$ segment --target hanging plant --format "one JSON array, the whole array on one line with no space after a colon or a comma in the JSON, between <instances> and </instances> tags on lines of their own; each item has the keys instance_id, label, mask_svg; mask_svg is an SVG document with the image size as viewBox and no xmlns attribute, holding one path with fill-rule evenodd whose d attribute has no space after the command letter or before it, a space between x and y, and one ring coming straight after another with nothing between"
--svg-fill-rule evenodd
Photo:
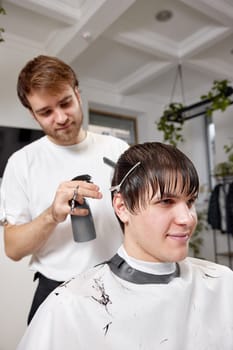
<instances>
[{"instance_id":1,"label":"hanging plant","mask_svg":"<svg viewBox=\"0 0 233 350\"><path fill-rule=\"evenodd\" d=\"M2 37L2 33L5 31L3 27L2 29L0 26L0 42L3 42L4 40ZM6 13L5 9L4 8L0 6L0 14L5 15Z\"/></svg>"},{"instance_id":2,"label":"hanging plant","mask_svg":"<svg viewBox=\"0 0 233 350\"><path fill-rule=\"evenodd\" d=\"M183 142L184 140L182 133L182 129L184 122L184 121L180 116L180 111L184 108L183 104L179 103L172 103L168 105L168 106L164 111L163 115L160 119L159 122L156 122L158 130L163 132L164 143L165 142L167 142L172 145L176 147L179 142Z\"/></svg>"},{"instance_id":3,"label":"hanging plant","mask_svg":"<svg viewBox=\"0 0 233 350\"><path fill-rule=\"evenodd\" d=\"M203 100L210 99L212 102L209 108L207 109L206 114L208 117L212 116L213 112L217 110L225 111L227 108L231 103L231 101L229 97L229 92L231 91L231 87L229 85L228 86L229 82L228 80L224 80L220 81L215 80L211 89L206 95L201 95L201 100Z\"/></svg>"},{"instance_id":4,"label":"hanging plant","mask_svg":"<svg viewBox=\"0 0 233 350\"><path fill-rule=\"evenodd\" d=\"M229 145L224 145L224 149L225 153L229 156L228 157L229 162L232 162L233 164L233 142Z\"/></svg>"},{"instance_id":5,"label":"hanging plant","mask_svg":"<svg viewBox=\"0 0 233 350\"><path fill-rule=\"evenodd\" d=\"M166 109L164 110L163 114L160 118L159 122L155 122L158 130L163 132L163 141L175 146L180 142L185 142L182 132L185 119L182 116L182 112L184 108L183 104L179 103L170 103ZM228 80L217 81L215 80L211 89L207 94L201 96L200 99L202 101L206 100L210 101L207 110L205 111L205 115L211 117L214 111L219 110L224 111L230 106L232 102L229 96L233 93L233 89L229 84Z\"/></svg>"},{"instance_id":6,"label":"hanging plant","mask_svg":"<svg viewBox=\"0 0 233 350\"><path fill-rule=\"evenodd\" d=\"M229 144L231 145L224 145L224 150L227 156L227 161L218 163L214 168L214 175L217 177L223 177L232 176L233 174L233 143Z\"/></svg>"}]
</instances>

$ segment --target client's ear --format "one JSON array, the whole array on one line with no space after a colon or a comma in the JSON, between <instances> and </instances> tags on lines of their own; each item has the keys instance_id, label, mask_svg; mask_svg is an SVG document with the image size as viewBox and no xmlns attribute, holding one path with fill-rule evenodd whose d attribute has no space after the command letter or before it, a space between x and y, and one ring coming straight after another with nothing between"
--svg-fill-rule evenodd
<instances>
[{"instance_id":1,"label":"client's ear","mask_svg":"<svg viewBox=\"0 0 233 350\"><path fill-rule=\"evenodd\" d=\"M123 223L127 223L128 219L128 210L125 205L124 201L121 194L119 193L115 193L113 199L113 207L115 211L116 214Z\"/></svg>"}]
</instances>

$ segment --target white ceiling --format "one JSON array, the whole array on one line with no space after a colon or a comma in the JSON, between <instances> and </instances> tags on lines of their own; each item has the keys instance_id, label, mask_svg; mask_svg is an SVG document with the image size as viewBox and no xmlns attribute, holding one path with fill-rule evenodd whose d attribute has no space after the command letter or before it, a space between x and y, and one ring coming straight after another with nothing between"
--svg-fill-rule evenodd
<instances>
[{"instance_id":1,"label":"white ceiling","mask_svg":"<svg viewBox=\"0 0 233 350\"><path fill-rule=\"evenodd\" d=\"M202 94L206 93L215 79L227 79L233 82L233 0L52 0L3 0L2 5L7 12L7 16L0 16L0 26L5 28L4 38L5 42L0 44L1 56L9 45L17 50L31 47L42 53L57 56L71 64L77 72L82 83L97 87L123 95L139 97L148 101L156 101L170 102L173 89L175 95L172 100L181 99L181 86L179 78L175 81L178 63L182 65L184 92L186 102L198 97ZM173 16L168 22L158 22L154 16L161 10L172 10ZM13 55L0 69L6 72L18 57Z\"/></svg>"}]
</instances>

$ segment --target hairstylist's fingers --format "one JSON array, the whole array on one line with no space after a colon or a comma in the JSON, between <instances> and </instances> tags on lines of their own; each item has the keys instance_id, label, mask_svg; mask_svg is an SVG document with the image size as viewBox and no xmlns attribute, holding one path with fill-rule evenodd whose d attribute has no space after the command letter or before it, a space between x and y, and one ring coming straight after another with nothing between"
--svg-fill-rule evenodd
<instances>
[{"instance_id":1,"label":"hairstylist's fingers","mask_svg":"<svg viewBox=\"0 0 233 350\"><path fill-rule=\"evenodd\" d=\"M99 186L95 185L95 184L84 181L68 181L60 184L57 189L54 200L52 204L52 209L53 217L56 222L61 222L65 220L68 214L72 213L76 215L87 215L89 212L85 209L77 208L77 203L83 204L85 197L89 198L100 199L102 198L102 194L99 190Z\"/></svg>"},{"instance_id":2,"label":"hairstylist's fingers","mask_svg":"<svg viewBox=\"0 0 233 350\"><path fill-rule=\"evenodd\" d=\"M78 192L79 185L77 185L74 190L72 199L70 200L70 204L71 210L70 208L71 213L74 212L74 208L75 210L77 200Z\"/></svg>"},{"instance_id":3,"label":"hairstylist's fingers","mask_svg":"<svg viewBox=\"0 0 233 350\"><path fill-rule=\"evenodd\" d=\"M87 197L91 198L100 199L102 198L102 194L100 191L99 186L93 183L89 183L84 181L72 181L72 186L73 192L78 185L78 193L77 200L81 198L79 197Z\"/></svg>"}]
</instances>

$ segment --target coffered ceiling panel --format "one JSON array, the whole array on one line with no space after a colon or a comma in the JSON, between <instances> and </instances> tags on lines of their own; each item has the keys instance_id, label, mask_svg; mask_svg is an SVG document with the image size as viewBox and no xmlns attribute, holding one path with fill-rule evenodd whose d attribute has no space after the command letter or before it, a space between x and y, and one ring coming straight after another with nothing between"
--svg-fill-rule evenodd
<instances>
[{"instance_id":1,"label":"coffered ceiling panel","mask_svg":"<svg viewBox=\"0 0 233 350\"><path fill-rule=\"evenodd\" d=\"M73 66L83 83L88 82L89 85L104 87L113 92L124 96L136 96L149 101L159 100L167 103L171 97L178 65L182 67L183 84L186 100L191 101L207 91L215 79L227 79L233 82L233 0L98 0L94 1L88 0L20 0L3 0L2 5L7 12L6 16L0 16L0 26L5 28L4 38L5 42L0 44L0 54L4 63L0 65L0 70L7 70L7 54L10 50L28 50L28 54L33 56L36 48L39 53L57 56ZM174 93L176 99L181 97L181 90L178 83ZM14 54L10 61L11 66Z\"/></svg>"}]
</instances>

